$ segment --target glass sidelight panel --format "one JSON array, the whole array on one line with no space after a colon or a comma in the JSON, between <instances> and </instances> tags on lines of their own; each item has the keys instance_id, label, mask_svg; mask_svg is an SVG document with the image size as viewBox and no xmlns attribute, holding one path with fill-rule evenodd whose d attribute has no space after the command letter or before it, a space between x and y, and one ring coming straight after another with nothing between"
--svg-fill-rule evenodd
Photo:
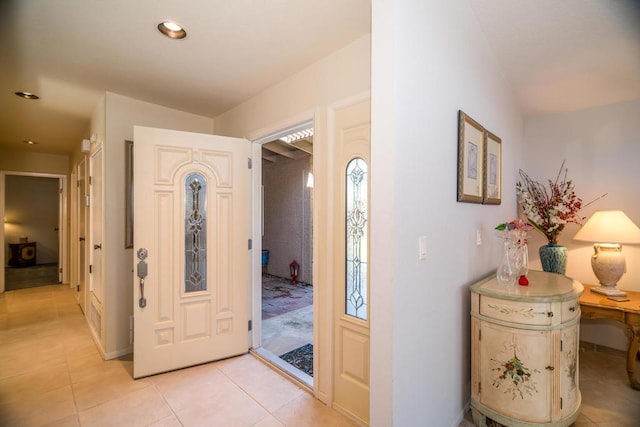
<instances>
[{"instance_id":1,"label":"glass sidelight panel","mask_svg":"<svg viewBox=\"0 0 640 427\"><path fill-rule=\"evenodd\" d=\"M203 291L207 290L206 277L206 186L206 178L199 173L190 173L185 180L185 284L184 288L185 292L194 292Z\"/></svg>"},{"instance_id":2,"label":"glass sidelight panel","mask_svg":"<svg viewBox=\"0 0 640 427\"><path fill-rule=\"evenodd\" d=\"M346 280L346 305L345 310L346 314L363 320L367 320L368 282L368 229L367 225L368 215L368 166L363 158L354 158L348 163L346 171L346 258L345 262Z\"/></svg>"}]
</instances>

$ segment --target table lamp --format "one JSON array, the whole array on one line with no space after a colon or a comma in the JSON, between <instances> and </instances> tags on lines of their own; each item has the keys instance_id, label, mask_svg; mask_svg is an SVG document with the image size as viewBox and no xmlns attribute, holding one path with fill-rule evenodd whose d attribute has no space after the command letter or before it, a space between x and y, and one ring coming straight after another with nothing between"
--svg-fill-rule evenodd
<instances>
[{"instance_id":1,"label":"table lamp","mask_svg":"<svg viewBox=\"0 0 640 427\"><path fill-rule=\"evenodd\" d=\"M574 240L590 242L594 243L594 254L591 259L592 270L600 283L600 287L595 287L591 290L608 296L625 296L626 293L616 288L617 283L626 271L626 263L621 244L640 244L640 230L623 211L596 211L575 235Z\"/></svg>"}]
</instances>

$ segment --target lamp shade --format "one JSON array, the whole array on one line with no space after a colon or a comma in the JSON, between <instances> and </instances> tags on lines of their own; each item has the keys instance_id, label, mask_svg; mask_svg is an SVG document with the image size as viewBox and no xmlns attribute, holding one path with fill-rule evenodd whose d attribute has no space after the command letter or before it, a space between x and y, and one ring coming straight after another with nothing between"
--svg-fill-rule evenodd
<instances>
[{"instance_id":1,"label":"lamp shade","mask_svg":"<svg viewBox=\"0 0 640 427\"><path fill-rule=\"evenodd\" d=\"M606 243L633 244L640 244L640 230L623 211L596 211L591 217L574 236L574 240L591 242Z\"/></svg>"}]
</instances>

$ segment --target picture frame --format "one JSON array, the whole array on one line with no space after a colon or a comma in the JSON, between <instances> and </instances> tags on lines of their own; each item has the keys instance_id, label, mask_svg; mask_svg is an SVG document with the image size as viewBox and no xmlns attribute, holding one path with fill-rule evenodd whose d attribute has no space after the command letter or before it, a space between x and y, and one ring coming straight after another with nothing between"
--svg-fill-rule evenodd
<instances>
[{"instance_id":1,"label":"picture frame","mask_svg":"<svg viewBox=\"0 0 640 427\"><path fill-rule=\"evenodd\" d=\"M485 149L484 136L485 131L483 126L466 114L461 110L459 110L458 131L458 174L457 197L457 202L483 203L484 197L484 153Z\"/></svg>"},{"instance_id":2,"label":"picture frame","mask_svg":"<svg viewBox=\"0 0 640 427\"><path fill-rule=\"evenodd\" d=\"M124 191L125 199L125 249L133 248L133 141L129 140L125 140L125 187Z\"/></svg>"},{"instance_id":3,"label":"picture frame","mask_svg":"<svg viewBox=\"0 0 640 427\"><path fill-rule=\"evenodd\" d=\"M501 204L501 180L502 176L501 157L501 138L489 131L485 130L484 137L484 181L483 204Z\"/></svg>"}]
</instances>

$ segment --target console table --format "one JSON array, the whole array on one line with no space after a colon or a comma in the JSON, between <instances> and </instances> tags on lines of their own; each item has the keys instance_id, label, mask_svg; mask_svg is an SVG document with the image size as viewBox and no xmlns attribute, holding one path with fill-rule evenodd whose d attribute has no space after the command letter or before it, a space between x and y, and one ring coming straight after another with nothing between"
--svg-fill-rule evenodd
<instances>
[{"instance_id":1,"label":"console table","mask_svg":"<svg viewBox=\"0 0 640 427\"><path fill-rule=\"evenodd\" d=\"M618 321L626 325L631 332L632 336L628 347L627 356L627 370L631 387L636 390L640 390L640 383L636 378L635 372L636 368L636 359L637 355L640 350L640 292L635 292L625 291L630 301L622 302L617 302L609 299L605 296L591 291L594 285L584 285L585 291L579 300L582 312L582 319L610 319Z\"/></svg>"},{"instance_id":2,"label":"console table","mask_svg":"<svg viewBox=\"0 0 640 427\"><path fill-rule=\"evenodd\" d=\"M474 421L477 426L486 426L488 418L501 424L512 426L544 426L565 427L571 425L578 416L581 398L578 382L578 361L580 306L578 299L583 290L582 283L562 275L529 270L529 286L501 286L494 275L471 286L471 407Z\"/></svg>"},{"instance_id":3,"label":"console table","mask_svg":"<svg viewBox=\"0 0 640 427\"><path fill-rule=\"evenodd\" d=\"M36 264L36 242L29 242L25 243L21 243L9 244L10 254L10 258L7 264L12 267L21 267L32 266Z\"/></svg>"}]
</instances>

